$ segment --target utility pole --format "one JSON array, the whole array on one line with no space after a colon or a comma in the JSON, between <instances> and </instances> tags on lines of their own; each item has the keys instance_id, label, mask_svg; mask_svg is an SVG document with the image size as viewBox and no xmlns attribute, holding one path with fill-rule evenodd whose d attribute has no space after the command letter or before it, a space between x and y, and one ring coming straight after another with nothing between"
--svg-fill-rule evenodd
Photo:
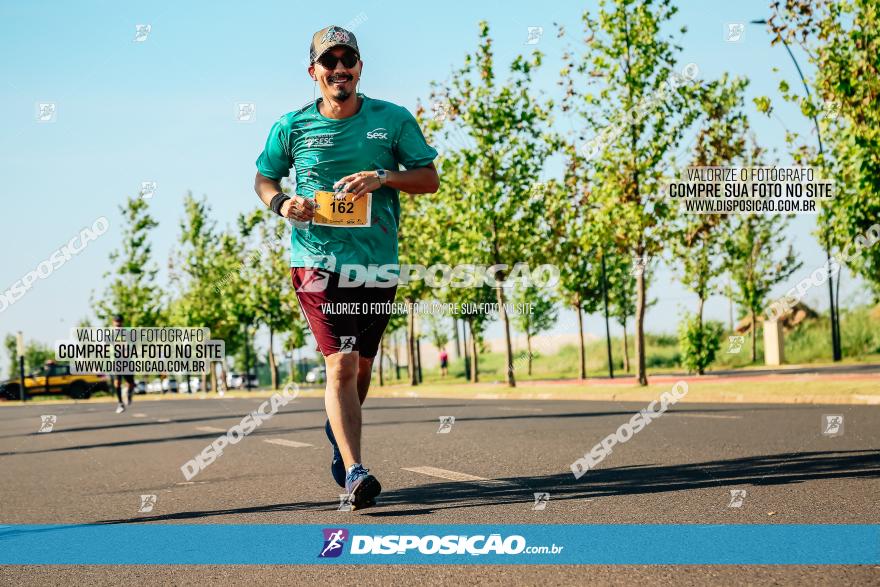
<instances>
[{"instance_id":1,"label":"utility pole","mask_svg":"<svg viewBox=\"0 0 880 587\"><path fill-rule=\"evenodd\" d=\"M834 276L830 273L831 258L828 226L823 226L823 244L826 254L828 273L829 306L831 326L833 362L842 360L842 352L840 336L839 310L834 290ZM780 37L781 41L793 62L804 87L808 100L812 100L812 95L798 62L785 39ZM820 157L824 154L820 128L815 114L812 118L817 135L818 151ZM751 24L766 25L767 21L763 19L751 20ZM841 276L838 272L838 282Z\"/></svg>"},{"instance_id":2,"label":"utility pole","mask_svg":"<svg viewBox=\"0 0 880 587\"><path fill-rule=\"evenodd\" d=\"M609 378L614 379L613 363L610 337L609 314L608 303L607 280L605 254L602 250L601 259L602 285L604 308L604 315L606 331L607 361L608 359Z\"/></svg>"},{"instance_id":3,"label":"utility pole","mask_svg":"<svg viewBox=\"0 0 880 587\"><path fill-rule=\"evenodd\" d=\"M23 403L26 399L24 366L25 352L25 348L23 335L22 331L18 331L16 336L18 360L19 362L19 371L20 387L19 391L20 399Z\"/></svg>"}]
</instances>

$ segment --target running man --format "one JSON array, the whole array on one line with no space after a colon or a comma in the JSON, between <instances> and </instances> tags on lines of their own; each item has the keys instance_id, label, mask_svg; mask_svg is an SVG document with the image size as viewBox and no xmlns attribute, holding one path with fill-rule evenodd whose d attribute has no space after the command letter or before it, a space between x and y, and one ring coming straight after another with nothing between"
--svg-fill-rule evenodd
<instances>
[{"instance_id":1,"label":"running man","mask_svg":"<svg viewBox=\"0 0 880 587\"><path fill-rule=\"evenodd\" d=\"M414 117L405 108L356 92L363 65L354 33L333 25L313 34L308 72L320 90L321 97L296 111L287 114L272 126L265 148L256 163L255 191L263 202L280 216L296 221L291 235L291 279L302 309L325 360L327 372L325 406L328 418L324 428L334 450L331 471L335 481L348 492L353 510L373 506L382 486L361 463L361 406L368 392L373 362L390 316L380 305L395 300L396 280L344 288L337 269L345 265L396 265L398 261L399 190L412 194L436 193L440 182L433 162L438 152L428 145ZM291 168L295 169L296 195L284 195L279 180L288 176ZM357 304L358 312L333 313L326 304ZM316 218L318 197L323 203Z\"/></svg>"},{"instance_id":2,"label":"running man","mask_svg":"<svg viewBox=\"0 0 880 587\"><path fill-rule=\"evenodd\" d=\"M130 406L134 392L135 383L134 376L130 374L128 375L116 375L112 376L111 380L116 393L118 405L115 413L121 413L125 411L127 405ZM121 315L117 314L113 318L113 324L114 328L123 328L123 319ZM124 380L126 387L125 401L123 401L122 385Z\"/></svg>"}]
</instances>

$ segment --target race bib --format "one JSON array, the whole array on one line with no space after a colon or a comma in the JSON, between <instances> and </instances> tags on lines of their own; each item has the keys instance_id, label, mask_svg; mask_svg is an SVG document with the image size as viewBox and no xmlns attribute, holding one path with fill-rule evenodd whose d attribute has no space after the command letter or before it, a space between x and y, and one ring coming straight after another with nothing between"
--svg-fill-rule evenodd
<instances>
[{"instance_id":1,"label":"race bib","mask_svg":"<svg viewBox=\"0 0 880 587\"><path fill-rule=\"evenodd\" d=\"M314 198L317 207L313 221L315 225L342 227L369 227L371 223L371 212L372 194L370 193L356 201L352 201L354 194L348 193L337 193L326 191L315 191Z\"/></svg>"}]
</instances>

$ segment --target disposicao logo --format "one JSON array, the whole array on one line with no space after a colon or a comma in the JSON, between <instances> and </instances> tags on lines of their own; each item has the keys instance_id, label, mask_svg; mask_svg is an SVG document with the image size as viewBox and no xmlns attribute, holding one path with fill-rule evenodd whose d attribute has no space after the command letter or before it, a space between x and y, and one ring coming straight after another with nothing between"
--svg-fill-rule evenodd
<instances>
[{"instance_id":1,"label":"disposicao logo","mask_svg":"<svg viewBox=\"0 0 880 587\"><path fill-rule=\"evenodd\" d=\"M323 547L318 558L334 558L339 556L343 551L344 544L349 535L347 529L324 529L323 530L324 540Z\"/></svg>"}]
</instances>

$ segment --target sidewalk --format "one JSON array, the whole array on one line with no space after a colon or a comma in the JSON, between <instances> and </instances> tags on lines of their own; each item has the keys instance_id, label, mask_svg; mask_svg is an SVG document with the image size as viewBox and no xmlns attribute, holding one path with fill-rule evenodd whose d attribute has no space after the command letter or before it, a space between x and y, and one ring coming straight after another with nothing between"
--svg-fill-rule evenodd
<instances>
[{"instance_id":1,"label":"sidewalk","mask_svg":"<svg viewBox=\"0 0 880 587\"><path fill-rule=\"evenodd\" d=\"M686 381L689 390L683 402L719 403L849 404L880 405L880 366L856 365L853 373L839 368L820 369L795 366L789 369L755 370L727 375L718 373L702 376L669 374L649 376L649 387L637 386L633 376L610 379L522 381L513 389L502 382L458 383L428 383L413 387L407 383L379 386L374 383L370 390L370 397L403 398L449 398L483 400L579 400L651 402L679 381ZM212 393L149 394L136 396L133 404L163 400L219 400L237 398L268 398L275 392L267 388L248 392L241 390L227 391L222 397ZM51 400L32 399L28 404L115 403L115 398L107 396L88 400L55 399ZM309 386L300 389L300 397L323 397L323 387ZM17 401L3 401L0 406L23 405Z\"/></svg>"}]
</instances>

